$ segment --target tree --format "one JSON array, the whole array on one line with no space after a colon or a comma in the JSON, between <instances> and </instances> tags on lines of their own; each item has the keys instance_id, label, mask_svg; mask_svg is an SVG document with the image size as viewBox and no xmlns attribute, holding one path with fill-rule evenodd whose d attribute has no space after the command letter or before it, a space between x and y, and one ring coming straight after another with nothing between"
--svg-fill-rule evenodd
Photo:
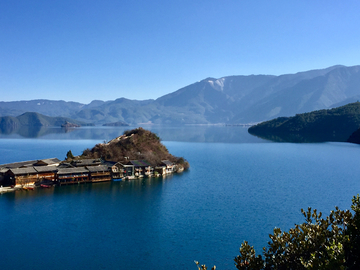
<instances>
[{"instance_id":1,"label":"tree","mask_svg":"<svg viewBox=\"0 0 360 270\"><path fill-rule=\"evenodd\" d=\"M207 269L206 265L200 265L198 261L194 261L198 268L198 270L207 270ZM216 270L216 266L214 266L210 269L212 270Z\"/></svg>"},{"instance_id":2,"label":"tree","mask_svg":"<svg viewBox=\"0 0 360 270\"><path fill-rule=\"evenodd\" d=\"M351 207L354 212L354 215L351 221L348 225L345 233L348 237L348 241L345 243L344 248L346 265L350 270L360 269L360 199L358 195L352 199L352 205Z\"/></svg>"},{"instance_id":3,"label":"tree","mask_svg":"<svg viewBox=\"0 0 360 270\"><path fill-rule=\"evenodd\" d=\"M342 269L360 269L359 258L360 257L359 248L360 203L359 194L352 201L352 206L353 214L348 210L344 211L336 207L327 218L322 218L322 213L310 208L306 211L300 209L305 218L305 222L292 228L287 232L282 232L280 228L275 228L273 233L270 237L267 248L264 248L264 258L261 256L255 256L255 250L245 241L240 247L240 255L234 258L236 269Z\"/></svg>"},{"instance_id":4,"label":"tree","mask_svg":"<svg viewBox=\"0 0 360 270\"><path fill-rule=\"evenodd\" d=\"M240 270L258 270L262 269L266 270L275 269L279 270L286 269L336 269L351 270L360 269L360 196L353 196L351 209L354 211L344 210L340 210L337 206L326 218L322 218L322 213L310 208L306 211L300 209L305 218L305 222L294 227L287 232L283 232L280 228L275 228L273 233L270 237L267 248L263 248L263 256L259 255L257 257L253 246L250 246L247 241L243 242L240 248L240 254L234 258L236 268Z\"/></svg>"},{"instance_id":5,"label":"tree","mask_svg":"<svg viewBox=\"0 0 360 270\"><path fill-rule=\"evenodd\" d=\"M66 155L66 160L70 160L74 159L74 157L71 150L69 150Z\"/></svg>"}]
</instances>

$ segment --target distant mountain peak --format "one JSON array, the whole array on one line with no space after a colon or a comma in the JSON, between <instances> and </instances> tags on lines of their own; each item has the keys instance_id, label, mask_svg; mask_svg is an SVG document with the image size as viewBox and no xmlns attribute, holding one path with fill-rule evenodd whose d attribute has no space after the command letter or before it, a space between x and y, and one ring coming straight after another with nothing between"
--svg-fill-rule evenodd
<instances>
[{"instance_id":1,"label":"distant mountain peak","mask_svg":"<svg viewBox=\"0 0 360 270\"><path fill-rule=\"evenodd\" d=\"M224 87L225 77L218 79L214 79L212 78L207 80L206 82L211 85L211 87L215 89L215 90L222 91L223 91Z\"/></svg>"},{"instance_id":2,"label":"distant mountain peak","mask_svg":"<svg viewBox=\"0 0 360 270\"><path fill-rule=\"evenodd\" d=\"M208 77L200 81L202 82L215 81L218 79L212 77Z\"/></svg>"}]
</instances>

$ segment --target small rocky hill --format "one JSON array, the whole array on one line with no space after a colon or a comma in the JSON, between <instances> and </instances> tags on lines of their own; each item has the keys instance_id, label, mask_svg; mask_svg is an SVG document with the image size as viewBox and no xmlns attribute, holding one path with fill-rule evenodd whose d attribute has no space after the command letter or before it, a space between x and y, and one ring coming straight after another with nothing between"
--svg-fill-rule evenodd
<instances>
[{"instance_id":1,"label":"small rocky hill","mask_svg":"<svg viewBox=\"0 0 360 270\"><path fill-rule=\"evenodd\" d=\"M176 157L170 154L167 148L162 144L160 139L156 134L144 129L140 127L136 129L125 131L124 134L106 143L101 143L96 145L91 149L84 150L80 158L102 158L105 160L120 162L125 163L129 160L139 160L146 159L151 165L155 166L161 163L162 160L169 160L185 169L189 168L188 162L182 158Z\"/></svg>"}]
</instances>

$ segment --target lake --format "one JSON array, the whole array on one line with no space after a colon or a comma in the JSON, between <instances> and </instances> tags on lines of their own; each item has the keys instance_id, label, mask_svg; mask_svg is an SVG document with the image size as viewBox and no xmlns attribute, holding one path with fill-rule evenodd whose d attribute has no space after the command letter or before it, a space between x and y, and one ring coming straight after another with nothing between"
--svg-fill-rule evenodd
<instances>
[{"instance_id":1,"label":"lake","mask_svg":"<svg viewBox=\"0 0 360 270\"><path fill-rule=\"evenodd\" d=\"M0 198L0 242L2 249L0 269L197 269L194 260L209 266L216 265L218 269L235 269L233 259L238 254L241 243L246 239L259 252L267 243L274 227L279 227L285 230L304 220L299 209L310 207L318 209L326 215L337 205L342 209L350 209L351 197L359 193L360 157L360 145L344 143L321 143L303 144L270 142L249 135L246 128L234 126L190 126L186 127L152 127L172 154L186 158L191 166L190 171L164 178L56 187L52 189L40 189L2 194ZM67 131L59 129L39 130L35 132L0 134L0 164L18 161L56 157L63 160L70 149L76 155L99 142L107 141L123 133L126 128L104 128L94 127Z\"/></svg>"}]
</instances>

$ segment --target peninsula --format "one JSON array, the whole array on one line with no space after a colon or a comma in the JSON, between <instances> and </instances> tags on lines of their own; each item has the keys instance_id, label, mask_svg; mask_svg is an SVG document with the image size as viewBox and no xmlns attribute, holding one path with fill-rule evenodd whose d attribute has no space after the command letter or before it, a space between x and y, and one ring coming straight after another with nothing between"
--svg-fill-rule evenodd
<instances>
[{"instance_id":1,"label":"peninsula","mask_svg":"<svg viewBox=\"0 0 360 270\"><path fill-rule=\"evenodd\" d=\"M0 165L0 185L2 189L8 187L15 188L31 189L37 186L45 188L55 185L61 185L90 183L110 181L130 180L145 177L158 177L181 172L189 168L189 164L184 158L173 156L161 142L160 138L156 134L141 128L125 131L124 134L108 142L101 143L96 145L91 149L84 150L82 154L74 157L70 149L67 153L65 160L61 161L56 158L37 160L6 164Z\"/></svg>"},{"instance_id":2,"label":"peninsula","mask_svg":"<svg viewBox=\"0 0 360 270\"><path fill-rule=\"evenodd\" d=\"M257 136L261 138L281 142L323 142L327 141L346 142L354 142L359 143L359 133L354 133L360 128L360 102L355 102L337 108L314 111L302 114L298 114L292 117L281 117L268 121L260 123L249 128L248 132L253 135Z\"/></svg>"}]
</instances>

